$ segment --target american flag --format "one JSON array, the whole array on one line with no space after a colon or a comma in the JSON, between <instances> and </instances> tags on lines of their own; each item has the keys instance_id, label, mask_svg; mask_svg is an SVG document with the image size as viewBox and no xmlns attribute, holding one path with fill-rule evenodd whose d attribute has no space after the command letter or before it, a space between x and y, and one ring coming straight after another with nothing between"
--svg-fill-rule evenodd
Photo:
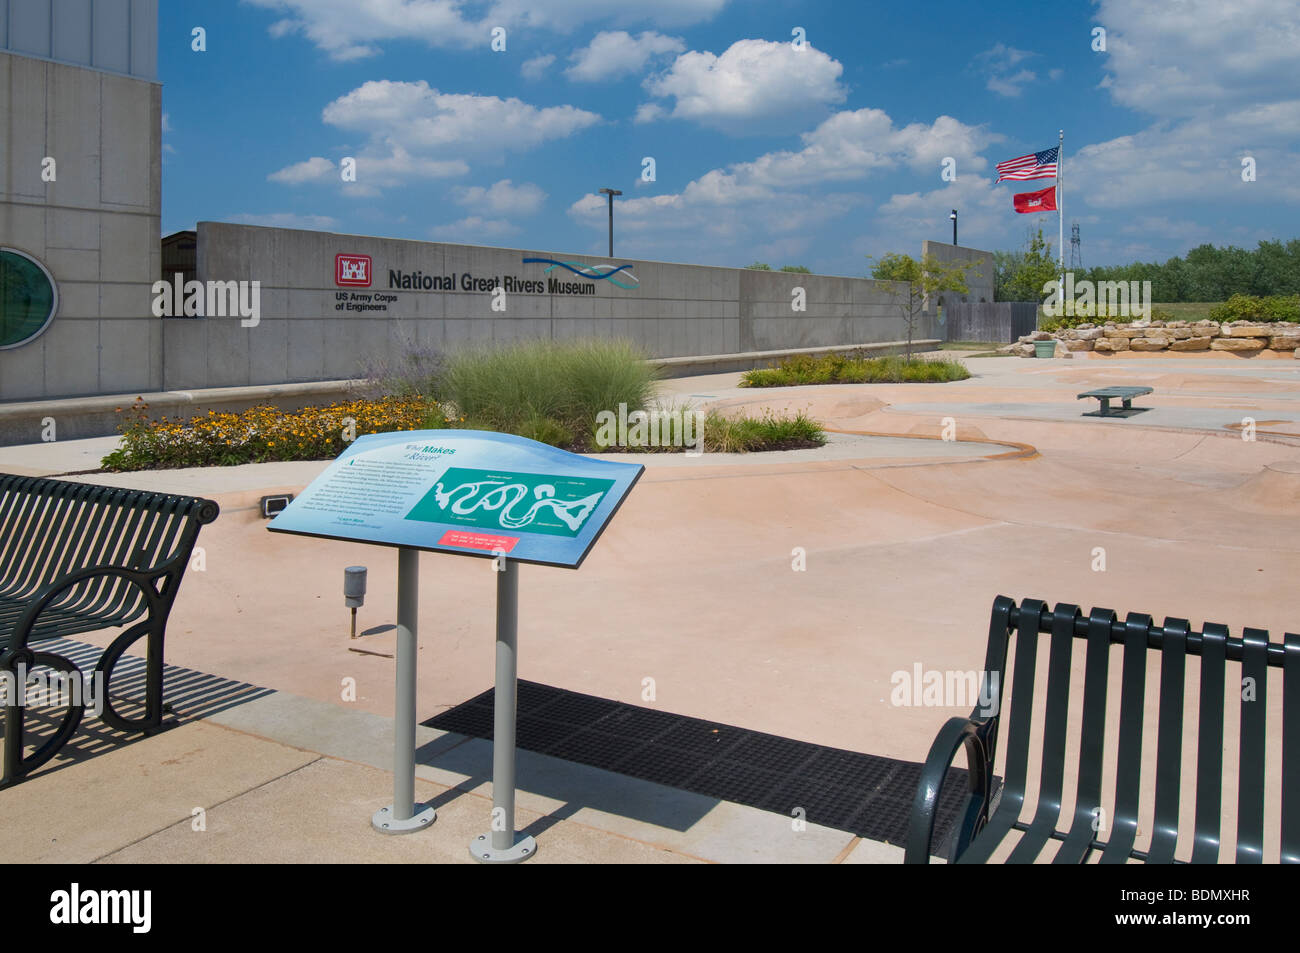
<instances>
[{"instance_id":1,"label":"american flag","mask_svg":"<svg viewBox=\"0 0 1300 953\"><path fill-rule=\"evenodd\" d=\"M996 165L999 176L997 183L1006 180L1027 180L1057 177L1058 146L1050 149L1007 160Z\"/></svg>"}]
</instances>

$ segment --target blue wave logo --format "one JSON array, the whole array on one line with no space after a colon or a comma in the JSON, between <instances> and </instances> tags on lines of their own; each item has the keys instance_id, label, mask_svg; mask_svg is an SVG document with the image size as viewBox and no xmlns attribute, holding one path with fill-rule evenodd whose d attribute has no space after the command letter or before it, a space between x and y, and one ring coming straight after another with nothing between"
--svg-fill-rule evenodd
<instances>
[{"instance_id":1,"label":"blue wave logo","mask_svg":"<svg viewBox=\"0 0 1300 953\"><path fill-rule=\"evenodd\" d=\"M590 265L580 262L565 262L547 258L524 258L522 263L541 263L549 265L543 272L548 273L557 268L563 268L581 277L593 280L606 280L619 287L628 290L636 290L639 286L639 279L632 273L630 264L615 265L609 264ZM620 274L632 283L624 283L613 276Z\"/></svg>"}]
</instances>

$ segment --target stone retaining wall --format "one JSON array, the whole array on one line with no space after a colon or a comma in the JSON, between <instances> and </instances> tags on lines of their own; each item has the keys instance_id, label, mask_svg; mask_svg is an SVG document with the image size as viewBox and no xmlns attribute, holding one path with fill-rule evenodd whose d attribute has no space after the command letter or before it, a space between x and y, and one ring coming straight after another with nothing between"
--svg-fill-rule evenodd
<instances>
[{"instance_id":1,"label":"stone retaining wall","mask_svg":"<svg viewBox=\"0 0 1300 953\"><path fill-rule=\"evenodd\" d=\"M1123 352L1164 352L1224 351L1248 355L1266 350L1289 353L1300 359L1300 325L1284 322L1261 324L1241 321L1222 324L1207 320L1194 322L1153 320L1149 322L1085 324L1052 332L1036 331L1021 337L1016 343L1001 349L1003 353L1026 357L1035 357L1034 341L1055 340L1057 356L1083 351L1114 355Z\"/></svg>"}]
</instances>

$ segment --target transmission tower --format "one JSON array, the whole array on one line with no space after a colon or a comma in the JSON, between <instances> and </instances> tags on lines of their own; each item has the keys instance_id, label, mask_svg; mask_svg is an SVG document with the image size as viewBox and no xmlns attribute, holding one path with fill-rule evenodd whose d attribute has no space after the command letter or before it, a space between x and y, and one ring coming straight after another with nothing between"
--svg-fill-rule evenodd
<instances>
[{"instance_id":1,"label":"transmission tower","mask_svg":"<svg viewBox=\"0 0 1300 953\"><path fill-rule=\"evenodd\" d=\"M1078 223L1072 223L1070 245L1071 245L1070 256L1070 270L1083 270L1083 265L1081 247L1080 228Z\"/></svg>"}]
</instances>

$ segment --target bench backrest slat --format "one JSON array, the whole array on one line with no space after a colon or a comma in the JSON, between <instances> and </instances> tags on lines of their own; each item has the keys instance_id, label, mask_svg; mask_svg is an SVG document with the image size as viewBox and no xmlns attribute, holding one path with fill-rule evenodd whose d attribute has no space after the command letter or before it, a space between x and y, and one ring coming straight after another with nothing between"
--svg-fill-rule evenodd
<instances>
[{"instance_id":1,"label":"bench backrest slat","mask_svg":"<svg viewBox=\"0 0 1300 953\"><path fill-rule=\"evenodd\" d=\"M1213 863L1217 861L1220 847L1220 829L1222 814L1223 758L1227 627L1216 623L1206 623L1203 628L1201 650L1195 824L1195 834L1192 858L1193 863Z\"/></svg>"},{"instance_id":2,"label":"bench backrest slat","mask_svg":"<svg viewBox=\"0 0 1300 953\"><path fill-rule=\"evenodd\" d=\"M1047 802L1053 812L1059 815L1064 778L1069 706L1069 688L1074 642L1074 624L1079 615L1078 607L1062 603L1053 613L1049 650L1047 689L1039 794L1039 805Z\"/></svg>"},{"instance_id":3,"label":"bench backrest slat","mask_svg":"<svg viewBox=\"0 0 1300 953\"><path fill-rule=\"evenodd\" d=\"M1268 632L1246 627L1242 634L1243 646L1241 712L1239 740L1238 817L1236 859L1238 863L1261 863L1263 858L1265 773L1265 737L1267 726L1267 654Z\"/></svg>"},{"instance_id":4,"label":"bench backrest slat","mask_svg":"<svg viewBox=\"0 0 1300 953\"><path fill-rule=\"evenodd\" d=\"M1288 633L1285 638L1283 669L1284 673L1283 692L1283 760L1281 805L1282 815L1281 858L1283 862L1300 863L1300 635Z\"/></svg>"},{"instance_id":5,"label":"bench backrest slat","mask_svg":"<svg viewBox=\"0 0 1300 953\"><path fill-rule=\"evenodd\" d=\"M215 519L216 505L198 498L46 479L0 474L0 596L13 602L29 599L54 580L90 567L112 566L135 571L149 571L164 598L178 577L201 524ZM118 576L97 575L73 585L51 603L51 610L122 624L143 614L148 600L137 586Z\"/></svg>"},{"instance_id":6,"label":"bench backrest slat","mask_svg":"<svg viewBox=\"0 0 1300 953\"><path fill-rule=\"evenodd\" d=\"M1158 718L1154 829L1148 859L1154 863L1173 863L1178 837L1182 771L1183 721L1185 705L1186 639L1189 625L1186 620L1166 618L1161 656Z\"/></svg>"},{"instance_id":7,"label":"bench backrest slat","mask_svg":"<svg viewBox=\"0 0 1300 953\"><path fill-rule=\"evenodd\" d=\"M1120 705L1120 730L1117 748L1115 816L1113 820L1111 836L1101 858L1103 863L1124 863L1136 842L1141 791L1142 763L1142 746L1145 729L1145 705L1148 649L1147 636L1151 623L1151 616L1131 613L1125 619L1123 639L1121 696Z\"/></svg>"},{"instance_id":8,"label":"bench backrest slat","mask_svg":"<svg viewBox=\"0 0 1300 953\"><path fill-rule=\"evenodd\" d=\"M1021 628L1015 651L1014 683L1010 702L1006 778L1004 798L1009 794L1023 801L1026 789L1029 758L1029 747L1036 678L1038 631L1037 617L1046 606L1034 600L1027 600L1021 615Z\"/></svg>"}]
</instances>

